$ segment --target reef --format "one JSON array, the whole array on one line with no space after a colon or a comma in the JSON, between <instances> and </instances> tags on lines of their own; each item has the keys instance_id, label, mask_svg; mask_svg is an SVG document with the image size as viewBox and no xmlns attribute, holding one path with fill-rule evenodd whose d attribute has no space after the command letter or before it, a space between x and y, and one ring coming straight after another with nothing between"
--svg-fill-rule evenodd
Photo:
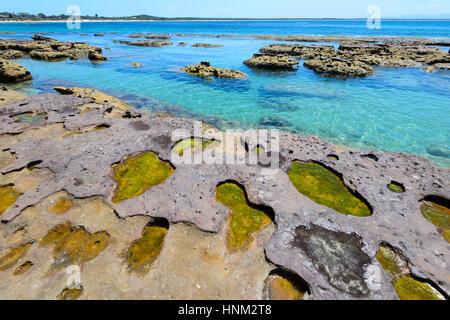
<instances>
[{"instance_id":1,"label":"reef","mask_svg":"<svg viewBox=\"0 0 450 320\"><path fill-rule=\"evenodd\" d=\"M92 46L87 43L79 42L63 42L39 35L35 35L32 40L0 39L0 50L4 50L9 53L9 59L14 59L19 57L28 56L33 59L51 61L56 61L69 58L70 59L75 60L88 57L89 55L96 56L97 60L103 60L106 58L102 56L102 49L96 46Z\"/></svg>"},{"instance_id":2,"label":"reef","mask_svg":"<svg viewBox=\"0 0 450 320\"><path fill-rule=\"evenodd\" d=\"M248 60L244 61L244 64L250 67L258 69L281 70L293 70L295 66L299 64L299 62L287 55L258 54L254 54L253 57Z\"/></svg>"},{"instance_id":3,"label":"reef","mask_svg":"<svg viewBox=\"0 0 450 320\"><path fill-rule=\"evenodd\" d=\"M354 60L350 60L339 58L332 57L334 58L318 59L310 60L305 62L304 66L312 70L317 73L322 74L329 76L333 76L345 78L352 77L366 77L372 74L376 70L368 65L362 62Z\"/></svg>"},{"instance_id":4,"label":"reef","mask_svg":"<svg viewBox=\"0 0 450 320\"><path fill-rule=\"evenodd\" d=\"M161 47L166 46L173 45L173 42L169 41L165 41L161 40L157 41L139 40L137 41L114 41L114 43L117 43L124 44L132 46L149 47Z\"/></svg>"},{"instance_id":5,"label":"reef","mask_svg":"<svg viewBox=\"0 0 450 320\"><path fill-rule=\"evenodd\" d=\"M279 146L272 145L273 131L267 137L256 131L257 138L237 131L230 146L218 129L204 123L201 137L194 129L194 120L136 110L118 99L93 89L57 88L62 94L44 94L27 97L0 90L1 105L0 110L0 202L2 206L0 230L0 299L368 299L447 299L450 291L447 266L450 260L448 241L448 203L450 172L417 155L342 148L315 137L303 137L283 132L279 133ZM199 156L200 161L193 165L188 160Z\"/></svg>"},{"instance_id":6,"label":"reef","mask_svg":"<svg viewBox=\"0 0 450 320\"><path fill-rule=\"evenodd\" d=\"M200 64L196 65L187 66L181 69L184 72L190 74L199 76L205 78L218 77L218 78L241 79L248 78L248 75L242 72L230 69L218 68L211 66L209 62L201 62Z\"/></svg>"}]
</instances>

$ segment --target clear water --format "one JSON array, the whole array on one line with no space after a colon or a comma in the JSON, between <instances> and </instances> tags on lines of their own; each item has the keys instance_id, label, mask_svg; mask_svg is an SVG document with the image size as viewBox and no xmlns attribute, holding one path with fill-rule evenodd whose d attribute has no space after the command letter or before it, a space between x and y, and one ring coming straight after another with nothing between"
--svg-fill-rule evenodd
<instances>
[{"instance_id":1,"label":"clear water","mask_svg":"<svg viewBox=\"0 0 450 320\"><path fill-rule=\"evenodd\" d=\"M378 68L373 76L363 79L338 80L322 77L303 67L291 72L256 72L241 63L262 47L274 41L237 38L173 37L174 46L159 48L146 48L114 44L113 40L129 40L125 35L135 32L195 33L216 34L341 34L364 35L408 35L438 37L450 36L450 21L383 22L381 30L366 30L364 21L310 21L284 22L158 22L84 23L80 32L90 34L86 37L66 29L64 23L26 24L0 24L0 30L25 33L42 32L54 32L52 37L60 40L82 41L112 49L103 51L110 61L94 64L88 60L53 62L45 62L22 59L17 61L29 69L35 78L32 83L13 85L13 88L32 93L52 91L52 86L69 86L94 87L117 96L138 107L159 112L167 112L206 120L222 129L233 128L262 127L277 128L303 135L317 135L333 143L367 150L403 152L419 154L442 166L450 167L450 71L439 71L433 74L425 74L420 68ZM214 66L236 69L249 74L249 80L205 80L178 72L181 67L209 60ZM198 42L220 44L225 47L208 49L189 47ZM30 34L1 35L2 38L31 38ZM95 38L93 32L119 32ZM127 65L131 62L142 62L144 67L138 68ZM180 41L188 43L186 47L175 46Z\"/></svg>"}]
</instances>

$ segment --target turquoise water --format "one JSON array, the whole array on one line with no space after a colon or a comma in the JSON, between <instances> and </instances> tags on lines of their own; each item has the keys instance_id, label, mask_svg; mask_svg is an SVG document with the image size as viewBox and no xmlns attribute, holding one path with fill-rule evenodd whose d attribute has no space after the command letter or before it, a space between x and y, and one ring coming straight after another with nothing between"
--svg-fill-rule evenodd
<instances>
[{"instance_id":1,"label":"turquoise water","mask_svg":"<svg viewBox=\"0 0 450 320\"><path fill-rule=\"evenodd\" d=\"M262 47L274 41L237 38L173 37L174 46L159 48L145 48L114 44L113 40L129 40L126 35L133 32L169 32L221 34L227 33L246 34L303 34L410 35L440 37L450 35L450 22L383 22L381 30L367 30L364 22L322 22L167 22L125 23L83 23L81 32L90 34L84 37L65 29L65 24L0 24L0 31L33 32L55 32L51 37L61 40L81 41L112 49L103 51L110 61L94 64L88 60L53 62L44 62L27 59L16 60L31 71L34 77L33 82L12 87L30 93L51 91L53 86L76 86L97 88L117 96L138 107L158 112L167 112L206 120L222 129L256 127L276 128L304 135L317 135L333 143L367 150L404 152L422 155L440 165L450 167L450 71L439 71L433 74L425 74L420 68L378 68L373 76L363 79L338 80L322 77L303 67L291 72L256 72L241 63ZM249 80L205 80L178 72L180 67L209 60L214 66L236 69L249 74ZM208 49L189 47L196 42L220 44L225 47ZM0 35L3 38L31 38L30 34ZM95 38L92 32L120 32ZM136 68L128 65L129 62L142 62L144 67ZM189 43L186 47L175 46L180 41Z\"/></svg>"}]
</instances>

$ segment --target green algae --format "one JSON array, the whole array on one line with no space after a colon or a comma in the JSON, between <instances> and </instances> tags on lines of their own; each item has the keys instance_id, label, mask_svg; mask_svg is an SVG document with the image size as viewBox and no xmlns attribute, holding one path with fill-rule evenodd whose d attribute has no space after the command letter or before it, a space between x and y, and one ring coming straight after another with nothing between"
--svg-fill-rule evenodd
<instances>
[{"instance_id":1,"label":"green algae","mask_svg":"<svg viewBox=\"0 0 450 320\"><path fill-rule=\"evenodd\" d=\"M269 300L301 300L305 296L306 292L300 288L295 284L291 281L287 279L277 275L272 278L269 284Z\"/></svg>"},{"instance_id":2,"label":"green algae","mask_svg":"<svg viewBox=\"0 0 450 320\"><path fill-rule=\"evenodd\" d=\"M126 260L128 265L128 270L142 274L149 272L152 265L159 255L164 244L164 239L168 232L168 227L161 225L149 225L143 230L142 237L133 242L128 249L126 256Z\"/></svg>"},{"instance_id":3,"label":"green algae","mask_svg":"<svg viewBox=\"0 0 450 320\"><path fill-rule=\"evenodd\" d=\"M338 161L339 159L340 158L336 155L333 155L331 154L327 156L327 158L333 161Z\"/></svg>"},{"instance_id":4,"label":"green algae","mask_svg":"<svg viewBox=\"0 0 450 320\"><path fill-rule=\"evenodd\" d=\"M433 224L438 227L439 233L443 236L446 241L450 243L450 209L442 205L429 201L423 201L420 206L421 212L425 219L426 219Z\"/></svg>"},{"instance_id":5,"label":"green algae","mask_svg":"<svg viewBox=\"0 0 450 320\"><path fill-rule=\"evenodd\" d=\"M179 156L182 157L187 150L195 148L200 148L203 150L207 148L212 145L217 145L217 141L213 140L207 140L199 138L190 138L181 141L176 144L173 148L173 152Z\"/></svg>"},{"instance_id":6,"label":"green algae","mask_svg":"<svg viewBox=\"0 0 450 320\"><path fill-rule=\"evenodd\" d=\"M23 263L23 264L16 268L13 274L16 276L21 275L25 273L34 265L33 262L29 261L27 261Z\"/></svg>"},{"instance_id":7,"label":"green algae","mask_svg":"<svg viewBox=\"0 0 450 320\"><path fill-rule=\"evenodd\" d=\"M15 265L18 261L20 259L25 255L29 248L33 245L34 241L31 241L14 248L11 248L0 254L0 272L6 271L7 270Z\"/></svg>"},{"instance_id":8,"label":"green algae","mask_svg":"<svg viewBox=\"0 0 450 320\"><path fill-rule=\"evenodd\" d=\"M217 187L216 200L229 208L232 212L230 217L227 246L229 251L235 251L239 249L244 248L250 244L253 234L263 229L272 223L272 218L266 211L248 203L245 192L243 188L234 183L225 183Z\"/></svg>"},{"instance_id":9,"label":"green algae","mask_svg":"<svg viewBox=\"0 0 450 320\"><path fill-rule=\"evenodd\" d=\"M37 121L38 121L47 117L47 113L40 113L36 114L32 112L27 112L16 115L10 117L18 119L15 121L18 123L31 123Z\"/></svg>"},{"instance_id":10,"label":"green algae","mask_svg":"<svg viewBox=\"0 0 450 320\"><path fill-rule=\"evenodd\" d=\"M315 202L333 209L342 214L351 215L362 217L367 217L371 215L371 210L364 202L352 194L345 185L340 177L330 170L319 164L313 163L296 162L292 162L292 166L288 173L291 181L299 192L307 196Z\"/></svg>"},{"instance_id":11,"label":"green algae","mask_svg":"<svg viewBox=\"0 0 450 320\"><path fill-rule=\"evenodd\" d=\"M260 146L256 146L258 147L253 148L252 151L255 154L260 155L265 153L265 151L264 147Z\"/></svg>"},{"instance_id":12,"label":"green algae","mask_svg":"<svg viewBox=\"0 0 450 320\"><path fill-rule=\"evenodd\" d=\"M407 260L393 249L387 246L382 245L376 255L377 259L383 267L391 276L394 287L398 295L401 300L445 300L445 297L437 290L427 283L414 279L408 266Z\"/></svg>"},{"instance_id":13,"label":"green algae","mask_svg":"<svg viewBox=\"0 0 450 320\"><path fill-rule=\"evenodd\" d=\"M56 215L62 215L69 211L73 206L74 204L72 200L70 199L65 198L61 198L51 205L49 209L50 212Z\"/></svg>"},{"instance_id":14,"label":"green algae","mask_svg":"<svg viewBox=\"0 0 450 320\"><path fill-rule=\"evenodd\" d=\"M402 184L395 182L391 182L387 187L391 192L398 193L403 193L405 192L405 188Z\"/></svg>"},{"instance_id":15,"label":"green algae","mask_svg":"<svg viewBox=\"0 0 450 320\"><path fill-rule=\"evenodd\" d=\"M61 293L57 296L57 300L74 300L78 299L81 295L83 291L83 288L81 287L77 288L71 288L73 289L67 288L63 289Z\"/></svg>"},{"instance_id":16,"label":"green algae","mask_svg":"<svg viewBox=\"0 0 450 320\"><path fill-rule=\"evenodd\" d=\"M17 199L23 194L13 188L13 186L3 186L1 187L0 188L0 216L13 204L14 204Z\"/></svg>"},{"instance_id":17,"label":"green algae","mask_svg":"<svg viewBox=\"0 0 450 320\"><path fill-rule=\"evenodd\" d=\"M56 269L69 266L74 264L81 265L95 258L109 245L111 236L105 231L101 231L94 233L87 232L84 227L73 227L70 222L56 226L45 235L41 242L42 245L53 246L53 254L54 262L51 268Z\"/></svg>"},{"instance_id":18,"label":"green algae","mask_svg":"<svg viewBox=\"0 0 450 320\"><path fill-rule=\"evenodd\" d=\"M116 166L113 170L113 178L118 184L113 200L116 204L125 200L139 196L149 189L164 182L174 171L174 170L170 163L159 159L157 154L152 152L146 152L133 156L129 157Z\"/></svg>"}]
</instances>

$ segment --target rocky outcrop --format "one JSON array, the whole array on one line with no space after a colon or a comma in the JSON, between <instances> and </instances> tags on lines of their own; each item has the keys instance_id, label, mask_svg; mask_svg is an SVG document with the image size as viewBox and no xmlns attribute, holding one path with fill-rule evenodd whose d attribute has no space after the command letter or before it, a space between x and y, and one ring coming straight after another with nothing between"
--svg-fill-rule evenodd
<instances>
[{"instance_id":1,"label":"rocky outcrop","mask_svg":"<svg viewBox=\"0 0 450 320\"><path fill-rule=\"evenodd\" d=\"M198 43L193 45L192 46L192 47L201 48L214 48L223 47L223 45L210 44L204 43Z\"/></svg>"},{"instance_id":2,"label":"rocky outcrop","mask_svg":"<svg viewBox=\"0 0 450 320\"><path fill-rule=\"evenodd\" d=\"M372 75L375 69L365 63L359 61L353 60L349 60L338 58L326 58L322 59L317 59L306 61L303 65L317 73L326 75L344 78L355 77L366 77Z\"/></svg>"},{"instance_id":3,"label":"rocky outcrop","mask_svg":"<svg viewBox=\"0 0 450 320\"><path fill-rule=\"evenodd\" d=\"M271 44L260 49L260 53L271 54L280 54L292 56L298 59L304 60L308 60L318 56L332 56L335 52L334 47L330 45L301 45L279 44Z\"/></svg>"},{"instance_id":4,"label":"rocky outcrop","mask_svg":"<svg viewBox=\"0 0 450 320\"><path fill-rule=\"evenodd\" d=\"M130 38L142 38L160 40L166 40L171 39L171 36L167 34L151 33L135 33L128 36Z\"/></svg>"},{"instance_id":5,"label":"rocky outcrop","mask_svg":"<svg viewBox=\"0 0 450 320\"><path fill-rule=\"evenodd\" d=\"M0 40L0 50L13 51L16 56L19 55L16 51L21 52L22 56L27 55L33 59L49 61L55 61L68 58L74 60L82 58L87 58L90 52L94 52L100 55L102 53L102 49L96 46L92 46L87 43L77 42L63 42L37 35L35 41L10 39L6 40Z\"/></svg>"},{"instance_id":6,"label":"rocky outcrop","mask_svg":"<svg viewBox=\"0 0 450 320\"><path fill-rule=\"evenodd\" d=\"M299 64L299 62L289 56L285 55L280 55L258 54L254 54L253 57L248 60L244 61L244 65L245 64L250 67L259 69L280 70L293 70L295 66Z\"/></svg>"},{"instance_id":7,"label":"rocky outcrop","mask_svg":"<svg viewBox=\"0 0 450 320\"><path fill-rule=\"evenodd\" d=\"M24 67L18 64L4 59L0 59L0 83L14 83L26 81L32 79L31 73Z\"/></svg>"},{"instance_id":8,"label":"rocky outcrop","mask_svg":"<svg viewBox=\"0 0 450 320\"><path fill-rule=\"evenodd\" d=\"M204 78L217 77L222 78L239 79L243 79L249 77L245 73L238 71L230 69L214 68L216 67L211 66L209 62L201 62L200 64L187 66L181 69L182 71L192 75L196 75Z\"/></svg>"},{"instance_id":9,"label":"rocky outcrop","mask_svg":"<svg viewBox=\"0 0 450 320\"><path fill-rule=\"evenodd\" d=\"M427 221L433 215L421 212L420 203L424 212L436 209L447 212L450 172L418 156L399 153L371 153L364 151L339 148L316 137L302 137L280 132L278 145L272 145L275 135L264 136L238 133L230 148L219 131L206 125L197 145L185 145L182 156L208 153L214 161L195 165L174 158L173 149L179 142L194 137L194 120L153 115L141 110L128 109L111 114L111 103L89 98L44 94L7 104L0 107L0 142L4 151L0 152L0 187L0 218L0 284L0 299L53 299L59 296L86 299L123 299L194 298L263 299L266 279L277 269L289 270L290 275L280 274L288 280L293 276L306 285L299 292L289 289L292 285L284 281L271 289L290 290L271 295L313 299L351 299L447 298L450 287L446 265L450 258L448 242L436 225ZM343 212L341 206L353 208L354 202L368 209L370 214L356 215ZM68 284L65 276L75 265L81 273L81 282ZM339 192L330 197L321 187L345 190L347 199L339 200ZM262 150L254 164L247 161L255 146ZM402 193L393 192L387 187L393 180L402 186ZM245 245L230 248L233 239ZM205 147L204 138L217 143ZM276 170L267 170L269 164L276 164ZM161 167L167 172L161 176Z\"/></svg>"},{"instance_id":10,"label":"rocky outcrop","mask_svg":"<svg viewBox=\"0 0 450 320\"><path fill-rule=\"evenodd\" d=\"M4 51L0 51L0 59L17 59L22 58L24 57L24 53L20 51L16 50L6 50Z\"/></svg>"},{"instance_id":11,"label":"rocky outcrop","mask_svg":"<svg viewBox=\"0 0 450 320\"><path fill-rule=\"evenodd\" d=\"M154 41L140 40L138 41L114 41L114 43L126 44L127 45L133 46L150 47L161 47L166 46L173 45L173 42L169 41Z\"/></svg>"},{"instance_id":12,"label":"rocky outcrop","mask_svg":"<svg viewBox=\"0 0 450 320\"><path fill-rule=\"evenodd\" d=\"M88 58L92 61L105 61L109 59L105 57L98 53L98 52L92 50L88 52Z\"/></svg>"}]
</instances>

